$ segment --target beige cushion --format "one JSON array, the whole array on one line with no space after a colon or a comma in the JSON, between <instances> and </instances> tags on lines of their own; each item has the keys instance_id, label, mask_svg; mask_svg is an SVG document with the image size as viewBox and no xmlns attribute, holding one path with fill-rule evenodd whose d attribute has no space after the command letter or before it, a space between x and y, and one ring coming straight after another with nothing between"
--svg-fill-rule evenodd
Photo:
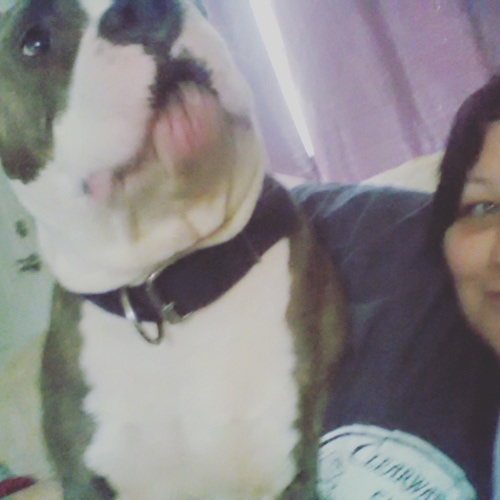
<instances>
[{"instance_id":1,"label":"beige cushion","mask_svg":"<svg viewBox=\"0 0 500 500\"><path fill-rule=\"evenodd\" d=\"M429 192L434 191L437 186L438 176L438 167L443 155L441 151L436 153L416 158L405 163L400 166L377 175L363 182L363 184L368 184L382 186L389 186L420 191Z\"/></svg>"}]
</instances>

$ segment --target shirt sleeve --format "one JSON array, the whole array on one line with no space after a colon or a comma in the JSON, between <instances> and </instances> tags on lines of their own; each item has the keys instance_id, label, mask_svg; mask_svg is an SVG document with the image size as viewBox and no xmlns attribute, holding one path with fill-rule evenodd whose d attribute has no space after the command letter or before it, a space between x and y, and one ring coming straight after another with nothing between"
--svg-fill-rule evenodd
<instances>
[{"instance_id":1,"label":"shirt sleeve","mask_svg":"<svg viewBox=\"0 0 500 500\"><path fill-rule=\"evenodd\" d=\"M500 374L495 356L466 326L461 316L446 269L438 251L431 245L428 235L431 197L427 194L393 189L358 186L302 186L293 193L310 218L320 241L324 244L338 268L348 300L351 322L348 353L335 383L325 421L325 433L354 425L400 432L417 438L437 449L461 468L477 492L478 498L491 499L493 443L500 396Z\"/></svg>"}]
</instances>

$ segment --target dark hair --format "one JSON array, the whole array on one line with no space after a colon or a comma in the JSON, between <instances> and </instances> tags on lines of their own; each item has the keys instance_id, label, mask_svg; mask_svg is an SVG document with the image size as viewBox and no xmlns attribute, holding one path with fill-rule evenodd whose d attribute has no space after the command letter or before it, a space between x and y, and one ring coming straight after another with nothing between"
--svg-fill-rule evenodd
<instances>
[{"instance_id":1,"label":"dark hair","mask_svg":"<svg viewBox=\"0 0 500 500\"><path fill-rule=\"evenodd\" d=\"M500 119L500 74L493 76L487 83L466 99L457 112L449 134L444 155L440 165L440 180L433 200L431 233L431 237L440 247L446 231L456 219L461 197L468 173L474 167L481 153L489 124Z\"/></svg>"}]
</instances>

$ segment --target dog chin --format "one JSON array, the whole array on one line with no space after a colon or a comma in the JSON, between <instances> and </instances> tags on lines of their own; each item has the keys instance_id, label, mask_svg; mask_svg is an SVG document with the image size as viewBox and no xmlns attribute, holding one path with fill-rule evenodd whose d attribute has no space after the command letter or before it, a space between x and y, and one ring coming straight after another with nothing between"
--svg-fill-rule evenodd
<instances>
[{"instance_id":1,"label":"dog chin","mask_svg":"<svg viewBox=\"0 0 500 500\"><path fill-rule=\"evenodd\" d=\"M209 157L224 156L224 143L233 126L251 128L250 120L231 118L222 108L215 94L211 91L193 83L186 83L179 86L178 90L168 98L165 108L158 112L147 126L144 143L136 154L127 162L114 168L101 170L90 174L83 182L84 191L93 201L115 203L125 196L128 204L133 191L144 189L144 183L148 177L155 183L155 175L148 175L148 171L152 169L159 170L158 174L173 184L176 179L197 174ZM211 171L212 176L216 176L217 172Z\"/></svg>"}]
</instances>

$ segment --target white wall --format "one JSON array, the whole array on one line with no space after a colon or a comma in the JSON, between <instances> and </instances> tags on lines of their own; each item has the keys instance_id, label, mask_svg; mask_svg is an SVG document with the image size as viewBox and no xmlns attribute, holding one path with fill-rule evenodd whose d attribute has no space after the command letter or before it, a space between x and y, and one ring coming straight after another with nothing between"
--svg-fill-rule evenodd
<instances>
[{"instance_id":1,"label":"white wall","mask_svg":"<svg viewBox=\"0 0 500 500\"><path fill-rule=\"evenodd\" d=\"M0 370L12 349L22 346L28 339L46 330L52 284L52 279L47 270L43 265L39 271L29 270L21 272L20 268L22 260L37 253L36 238L33 222L9 190L8 183L4 174L0 171Z\"/></svg>"}]
</instances>

